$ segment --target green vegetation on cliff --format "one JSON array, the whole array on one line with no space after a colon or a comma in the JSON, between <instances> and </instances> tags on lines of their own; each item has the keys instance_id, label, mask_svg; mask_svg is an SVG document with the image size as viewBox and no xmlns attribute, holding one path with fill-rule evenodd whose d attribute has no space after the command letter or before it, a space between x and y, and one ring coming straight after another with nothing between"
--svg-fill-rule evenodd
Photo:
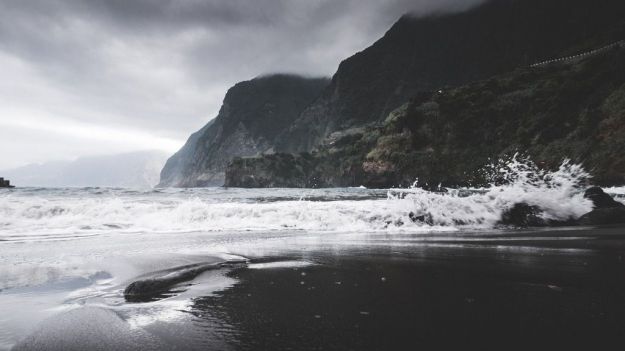
<instances>
[{"instance_id":1,"label":"green vegetation on cliff","mask_svg":"<svg viewBox=\"0 0 625 351\"><path fill-rule=\"evenodd\" d=\"M321 94L282 135L277 144L276 151L291 152L310 152L334 132L384 120L389 113L423 91L435 91L445 86L458 86L500 74L541 61L575 54L599 47L625 38L625 1L619 0L489 0L464 12L449 14L439 14L422 17L404 16L395 23L383 37L368 48L348 58L341 63L329 86Z\"/></svg>"},{"instance_id":2,"label":"green vegetation on cliff","mask_svg":"<svg viewBox=\"0 0 625 351\"><path fill-rule=\"evenodd\" d=\"M617 47L609 51L577 61L521 69L455 88L420 94L387 116L384 122L336 133L309 156L275 155L270 158L237 159L229 166L226 176L226 186L351 186L388 187L412 184L417 177L421 183L451 185L480 184L485 181L480 170L492 161L517 152L526 153L539 164L549 168L557 167L566 157L581 163L595 176L595 183L605 185L625 183L625 49Z\"/></svg>"},{"instance_id":3,"label":"green vegetation on cliff","mask_svg":"<svg viewBox=\"0 0 625 351\"><path fill-rule=\"evenodd\" d=\"M425 17L403 16L373 45L342 62L332 80L313 80L281 75L239 83L228 92L218 118L190 138L183 149L169 160L161 175L161 186L203 186L288 187L364 186L375 187L406 186L419 179L421 185L460 185L485 183L482 166L519 151L545 167L555 167L565 158L584 163L598 184L625 184L625 168L621 154L625 137L623 133L623 45L614 44L625 37L625 2L618 0L488 0L464 12L429 15ZM532 64L572 56L577 57L537 66Z\"/></svg>"}]
</instances>

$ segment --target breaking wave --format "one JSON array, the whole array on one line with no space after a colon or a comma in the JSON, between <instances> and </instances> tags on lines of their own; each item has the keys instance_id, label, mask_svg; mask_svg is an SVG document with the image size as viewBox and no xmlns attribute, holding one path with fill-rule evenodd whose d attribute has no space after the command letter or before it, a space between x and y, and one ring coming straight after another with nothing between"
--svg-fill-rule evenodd
<instances>
[{"instance_id":1,"label":"breaking wave","mask_svg":"<svg viewBox=\"0 0 625 351\"><path fill-rule=\"evenodd\" d=\"M541 216L547 220L564 220L575 219L592 210L592 203L583 197L583 193L589 182L590 176L580 165L572 164L567 160L562 163L558 170L554 171L543 170L527 159L519 160L516 156L502 166L492 166L488 171L492 181L490 187L467 189L443 189L443 193L430 193L416 187L410 191L399 191L399 197L412 201L416 217L426 216L433 225L478 228L492 228L500 221L502 213L518 203L525 203L531 206L536 206L543 210Z\"/></svg>"},{"instance_id":2,"label":"breaking wave","mask_svg":"<svg viewBox=\"0 0 625 351\"><path fill-rule=\"evenodd\" d=\"M496 226L503 212L520 202L541 207L544 218L565 220L578 217L591 210L592 204L583 197L583 191L588 185L589 175L579 166L565 161L558 170L550 172L541 170L532 163L515 157L503 166L492 169L494 185L484 188L442 189L432 192L415 187L407 189L375 190L359 188L303 190L299 189L202 189L139 191L120 189L16 189L0 193L0 240L8 241L29 239L42 240L97 235L101 233L152 233L249 231L371 232L378 231L450 231L466 229L488 229Z\"/></svg>"}]
</instances>

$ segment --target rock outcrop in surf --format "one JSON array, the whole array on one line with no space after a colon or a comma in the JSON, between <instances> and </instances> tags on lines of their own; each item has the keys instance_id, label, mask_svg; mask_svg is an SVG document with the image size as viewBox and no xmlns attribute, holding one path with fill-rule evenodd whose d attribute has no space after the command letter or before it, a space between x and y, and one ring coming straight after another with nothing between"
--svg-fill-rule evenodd
<instances>
[{"instance_id":1,"label":"rock outcrop in surf","mask_svg":"<svg viewBox=\"0 0 625 351\"><path fill-rule=\"evenodd\" d=\"M586 214L579 219L579 223L585 225L600 225L621 224L625 224L625 205L622 203L614 200L611 196L607 194L599 187L593 187L586 190L585 197L593 202L593 211Z\"/></svg>"},{"instance_id":2,"label":"rock outcrop in surf","mask_svg":"<svg viewBox=\"0 0 625 351\"><path fill-rule=\"evenodd\" d=\"M10 182L10 180L0 177L0 188L11 188L13 187Z\"/></svg>"},{"instance_id":3,"label":"rock outcrop in surf","mask_svg":"<svg viewBox=\"0 0 625 351\"><path fill-rule=\"evenodd\" d=\"M560 219L555 220L543 217L543 210L538 205L529 205L526 203L518 203L503 213L498 225L518 227L550 227L565 226L588 225L600 225L625 224L625 204L617 201L611 196L604 192L602 188L598 187L589 187L584 194L584 198L593 202L593 210L578 218Z\"/></svg>"},{"instance_id":4,"label":"rock outcrop in surf","mask_svg":"<svg viewBox=\"0 0 625 351\"><path fill-rule=\"evenodd\" d=\"M533 205L529 205L526 203L517 203L510 209L504 212L500 221L498 224L503 226L526 227L548 227L563 226L576 225L577 223L576 219L572 218L568 220L554 220L546 219L542 216L543 212L539 206Z\"/></svg>"}]
</instances>

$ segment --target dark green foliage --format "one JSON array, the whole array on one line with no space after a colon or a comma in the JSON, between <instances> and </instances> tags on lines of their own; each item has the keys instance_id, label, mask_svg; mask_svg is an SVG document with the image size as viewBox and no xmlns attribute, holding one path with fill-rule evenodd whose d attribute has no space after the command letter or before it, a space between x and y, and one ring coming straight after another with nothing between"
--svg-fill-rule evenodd
<instances>
[{"instance_id":1,"label":"dark green foliage","mask_svg":"<svg viewBox=\"0 0 625 351\"><path fill-rule=\"evenodd\" d=\"M305 172L301 175L288 173L292 176L317 179L316 186L350 186L388 187L412 184L418 177L420 185L481 185L489 181L480 170L486 165L500 158L519 152L527 154L539 165L548 168L557 168L564 159L580 162L594 175L594 182L600 185L625 184L625 49L615 49L608 52L575 62L520 69L482 81L430 94L422 94L390 114L382 125L372 125L361 133L347 135L328 145L324 145L304 163L296 156L296 164ZM257 173L268 159L254 159ZM230 183L237 182L230 173L226 175ZM290 166L282 164L281 172L286 172Z\"/></svg>"},{"instance_id":2,"label":"dark green foliage","mask_svg":"<svg viewBox=\"0 0 625 351\"><path fill-rule=\"evenodd\" d=\"M379 40L370 47L352 56L341 63L330 84L320 96L283 135L278 146L284 152L308 151L322 143L325 137L335 131L382 120L392 111L423 91L436 91L446 86L457 86L503 73L541 61L575 54L606 45L625 38L625 1L617 0L490 0L466 12L417 18L407 15L403 17ZM499 91L498 82L491 86L485 83L485 88L494 92ZM476 97L487 100L493 96L476 92ZM476 105L483 105L485 100L473 100ZM564 86L561 94L570 95ZM558 98L543 95L543 99ZM565 106L553 106L564 111ZM592 81L584 81L589 85L594 85ZM527 75L521 79L532 79ZM549 84L559 84L554 80Z\"/></svg>"},{"instance_id":3,"label":"dark green foliage","mask_svg":"<svg viewBox=\"0 0 625 351\"><path fill-rule=\"evenodd\" d=\"M624 102L621 90L625 80L625 50L620 49L576 63L532 69L523 69L434 95L431 101L423 103L410 103L404 113L389 121L385 129L386 134L411 136L412 146L407 153L405 146L398 144L393 148L401 154L384 154L390 161L399 166L397 171L404 176L403 183L417 176L424 181L454 184L485 181L473 176L474 172L491 160L519 151L526 152L538 163L549 168L555 168L566 158L583 163L595 176L595 181L600 184L625 183L624 151L625 115L621 109ZM424 174L422 163L435 160ZM376 148L389 148L383 141ZM424 157L424 153L429 153L431 158ZM369 155L377 157L375 150Z\"/></svg>"},{"instance_id":4,"label":"dark green foliage","mask_svg":"<svg viewBox=\"0 0 625 351\"><path fill-rule=\"evenodd\" d=\"M422 185L450 185L481 184L486 180L477 170L490 160L519 151L526 152L544 167L556 167L565 156L585 164L601 184L624 183L625 159L619 155L625 151L623 54L606 50L581 62L550 64L529 68L531 64L601 48L625 38L625 0L489 0L467 11L422 17L402 16L377 43L342 62L331 81L281 75L262 77L238 84L229 91L219 114L212 125L195 134L181 151L169 160L162 173L162 185L202 186L223 184L225 167L235 156L246 156L244 166L238 161L231 165L226 185L267 186L330 186L361 185L386 187L411 184L417 177ZM285 155L249 158L276 151L288 153L313 152L307 156L289 157ZM272 181L270 171L278 178Z\"/></svg>"}]
</instances>

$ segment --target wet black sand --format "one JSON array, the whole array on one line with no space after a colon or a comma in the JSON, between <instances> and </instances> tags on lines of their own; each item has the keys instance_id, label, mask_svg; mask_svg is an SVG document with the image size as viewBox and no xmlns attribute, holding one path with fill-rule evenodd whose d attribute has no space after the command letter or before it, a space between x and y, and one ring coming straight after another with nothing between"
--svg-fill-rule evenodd
<instances>
[{"instance_id":1,"label":"wet black sand","mask_svg":"<svg viewBox=\"0 0 625 351\"><path fill-rule=\"evenodd\" d=\"M501 235L451 235L447 238L424 240L409 235L383 236L343 245L325 244L294 246L279 250L271 257L256 257L253 262L304 260L315 264L309 266L255 269L238 268L228 271L238 281L233 286L208 296L196 296L188 310L189 318L182 322L157 324L147 328L141 337L149 341L137 348L188 349L280 350L374 350L461 349L558 349L571 348L606 349L625 345L625 229L620 228L505 233ZM64 343L62 332L56 331L55 339L59 348L81 348L80 338ZM50 335L40 332L30 339L31 345L43 345ZM136 349L135 339L122 344L100 345L120 349L130 344ZM102 320L101 330L106 330L108 321ZM63 322L71 329L72 320ZM72 321L79 324L82 316ZM122 334L124 328L115 326Z\"/></svg>"}]
</instances>

